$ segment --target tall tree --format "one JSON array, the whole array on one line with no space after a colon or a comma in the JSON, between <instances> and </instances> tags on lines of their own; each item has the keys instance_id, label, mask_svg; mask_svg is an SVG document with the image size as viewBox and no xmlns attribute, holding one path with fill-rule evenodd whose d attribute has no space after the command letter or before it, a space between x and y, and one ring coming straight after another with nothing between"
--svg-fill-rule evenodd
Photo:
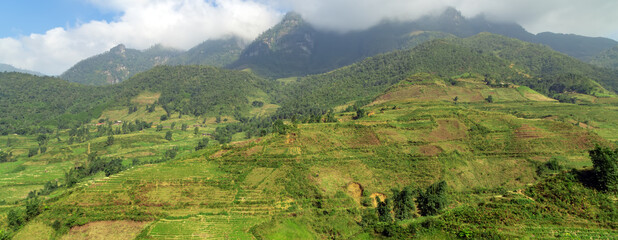
<instances>
[{"instance_id":1,"label":"tall tree","mask_svg":"<svg viewBox=\"0 0 618 240\"><path fill-rule=\"evenodd\" d=\"M613 150L606 148L597 146L597 147L589 152L589 154L593 163L595 175L601 189L611 191L618 191L618 148Z\"/></svg>"}]
</instances>

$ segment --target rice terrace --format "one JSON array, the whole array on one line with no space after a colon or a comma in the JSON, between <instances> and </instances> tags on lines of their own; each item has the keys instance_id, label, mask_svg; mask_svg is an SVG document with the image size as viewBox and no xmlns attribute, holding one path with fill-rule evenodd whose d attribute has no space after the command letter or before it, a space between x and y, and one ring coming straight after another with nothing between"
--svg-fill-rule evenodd
<instances>
[{"instance_id":1,"label":"rice terrace","mask_svg":"<svg viewBox=\"0 0 618 240\"><path fill-rule=\"evenodd\" d=\"M287 13L280 12L270 25L251 36L229 34L222 37L210 37L185 51L161 43L142 50L131 49L133 41L74 63L66 72L51 77L10 67L0 73L0 239L500 239L618 239L618 93L617 40L547 32L532 35L515 22L494 21L484 15L466 16L454 8L445 6L410 19L388 16L365 28L340 31L325 28L315 16L301 8ZM176 5L175 11L186 11L188 2L214 11L235 1L161 1ZM112 21L130 21L133 7ZM72 33L93 23L86 23L65 30ZM260 1L241 1L233 3L261 5Z\"/></svg>"}]
</instances>

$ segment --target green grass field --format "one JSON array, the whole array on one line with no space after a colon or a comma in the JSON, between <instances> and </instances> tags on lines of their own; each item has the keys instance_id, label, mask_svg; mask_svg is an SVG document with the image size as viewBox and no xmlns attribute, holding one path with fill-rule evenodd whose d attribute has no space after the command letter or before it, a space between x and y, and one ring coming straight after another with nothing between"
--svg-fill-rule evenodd
<instances>
[{"instance_id":1,"label":"green grass field","mask_svg":"<svg viewBox=\"0 0 618 240\"><path fill-rule=\"evenodd\" d=\"M394 88L365 108L371 115L354 121L351 112L337 113L337 123L298 124L285 134L273 134L247 140L244 133L234 134L234 143L222 146L213 139L205 150L193 150L204 133L212 133L217 126L223 126L234 119L217 124L214 119L183 116L160 122L161 109L149 114L143 108L132 114L122 109L106 111L102 118L127 121L145 120L165 125L164 131L153 128L115 136L114 144L106 146L107 136L94 137L82 143L67 144L68 132L59 132L60 143L54 138L49 141L46 153L28 157L28 149L37 146L36 137L0 136L0 146L14 153L15 162L0 163L0 212L4 213L21 204L30 191L41 189L47 181L57 180L63 183L65 172L85 163L90 151L104 157L120 157L128 169L108 177L101 173L85 178L73 188L61 188L44 198L42 213L16 232L15 239L26 239L36 236L46 239L73 239L110 232L117 226L127 225L122 234L114 238L161 239L313 239L336 238L371 239L380 237L362 227L363 214L375 211L372 206L362 205L363 200L372 196L391 196L391 189L409 186L424 188L439 180L446 180L451 201L446 210L438 217L422 217L398 223L415 231L414 236L421 238L453 238L463 233L488 234L509 238L615 238L618 234L611 215L603 215L601 205L581 200L589 213L571 211L568 205L543 202L543 189L533 188L560 173L548 176L538 174L539 167L553 157L558 157L564 169L592 167L587 151L597 144L611 146L618 138L618 107L606 103L568 104L549 101L530 89L520 87L492 89L471 80L459 79L478 88L445 87L443 82L431 82ZM146 93L133 100L138 104L148 104L157 94ZM175 148L180 149L175 159L159 162L166 151ZM164 138L172 122L176 123L171 142ZM583 186L575 193L598 194ZM493 104L484 101L488 94L497 98ZM272 105L256 111L267 115ZM57 231L50 227L57 220L61 227ZM456 93L462 99L454 103L451 96ZM192 130L195 125L201 126L197 137ZM182 123L190 125L187 131L179 130ZM91 136L97 129L91 126ZM0 228L7 226L4 219ZM132 165L134 160L143 164Z\"/></svg>"}]
</instances>

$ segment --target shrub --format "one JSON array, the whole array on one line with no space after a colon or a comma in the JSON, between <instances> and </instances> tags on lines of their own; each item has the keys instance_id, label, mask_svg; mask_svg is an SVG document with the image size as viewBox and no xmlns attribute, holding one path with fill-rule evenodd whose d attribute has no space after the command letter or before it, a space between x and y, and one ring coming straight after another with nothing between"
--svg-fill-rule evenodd
<instances>
[{"instance_id":1,"label":"shrub","mask_svg":"<svg viewBox=\"0 0 618 240\"><path fill-rule=\"evenodd\" d=\"M593 150L589 151L590 156L594 166L594 170L596 179L599 184L599 187L603 190L614 191L618 191L618 149L612 150L608 148L603 148L598 146Z\"/></svg>"},{"instance_id":2,"label":"shrub","mask_svg":"<svg viewBox=\"0 0 618 240\"><path fill-rule=\"evenodd\" d=\"M447 185L445 181L441 181L430 185L424 192L419 190L419 195L417 199L418 208L423 216L434 215L438 214L440 210L447 206L447 202L446 189Z\"/></svg>"}]
</instances>

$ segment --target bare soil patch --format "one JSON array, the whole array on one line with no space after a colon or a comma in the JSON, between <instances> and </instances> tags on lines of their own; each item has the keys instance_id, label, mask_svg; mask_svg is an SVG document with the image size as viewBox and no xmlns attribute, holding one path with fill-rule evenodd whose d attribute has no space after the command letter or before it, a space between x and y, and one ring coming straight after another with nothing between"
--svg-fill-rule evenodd
<instances>
[{"instance_id":1,"label":"bare soil patch","mask_svg":"<svg viewBox=\"0 0 618 240\"><path fill-rule=\"evenodd\" d=\"M83 239L96 240L134 239L149 222L123 221L101 221L99 222L93 222L80 226L73 227L69 232L69 233L62 237L63 240Z\"/></svg>"},{"instance_id":2,"label":"bare soil patch","mask_svg":"<svg viewBox=\"0 0 618 240\"><path fill-rule=\"evenodd\" d=\"M387 199L385 198L387 198L385 194L381 193L372 193L370 196L371 200L372 198L372 203L373 207L377 207L378 203L376 200L376 197L378 197L382 203L383 202Z\"/></svg>"},{"instance_id":3,"label":"bare soil patch","mask_svg":"<svg viewBox=\"0 0 618 240\"><path fill-rule=\"evenodd\" d=\"M358 203L360 203L363 191L364 191L364 189L360 183L354 182L352 182L348 184L346 189L347 189L348 194Z\"/></svg>"}]
</instances>

